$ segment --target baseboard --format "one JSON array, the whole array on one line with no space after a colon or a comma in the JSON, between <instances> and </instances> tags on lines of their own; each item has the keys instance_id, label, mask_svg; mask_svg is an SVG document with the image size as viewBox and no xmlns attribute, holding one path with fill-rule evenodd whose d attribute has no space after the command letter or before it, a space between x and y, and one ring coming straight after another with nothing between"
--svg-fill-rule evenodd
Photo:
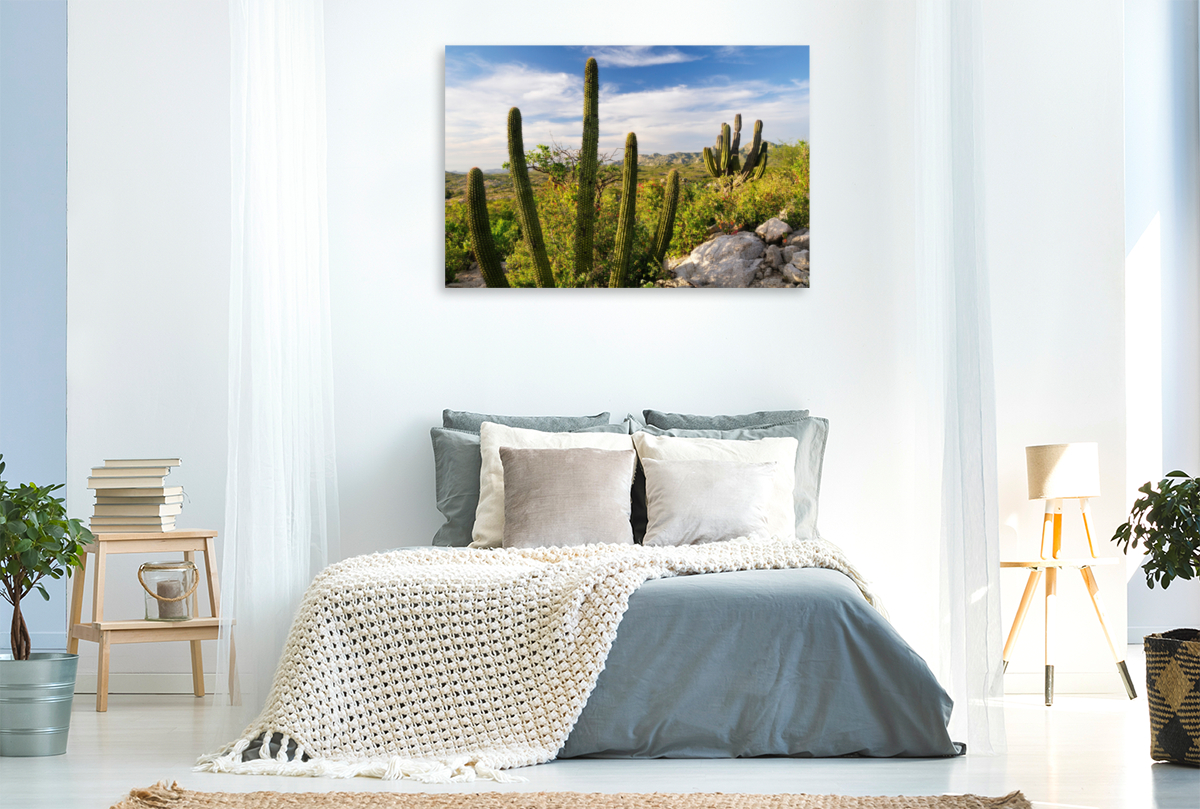
<instances>
[{"instance_id":1,"label":"baseboard","mask_svg":"<svg viewBox=\"0 0 1200 809\"><path fill-rule=\"evenodd\" d=\"M108 694L193 694L192 678L190 673L124 673L110 672ZM97 673L81 673L77 675L75 694L95 694L97 689ZM214 693L216 689L216 673L206 673L204 679L206 693Z\"/></svg>"},{"instance_id":2,"label":"baseboard","mask_svg":"<svg viewBox=\"0 0 1200 809\"><path fill-rule=\"evenodd\" d=\"M1115 664L1110 672L1055 672L1054 690L1056 694L1100 694L1125 695L1124 687ZM1044 694L1044 671L1036 672L1009 672L1004 675L1004 690L1006 694Z\"/></svg>"}]
</instances>

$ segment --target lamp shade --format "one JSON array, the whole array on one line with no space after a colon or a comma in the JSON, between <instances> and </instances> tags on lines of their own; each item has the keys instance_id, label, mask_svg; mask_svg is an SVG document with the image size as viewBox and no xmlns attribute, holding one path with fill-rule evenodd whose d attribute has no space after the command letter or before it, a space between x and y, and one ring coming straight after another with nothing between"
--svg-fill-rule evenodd
<instances>
[{"instance_id":1,"label":"lamp shade","mask_svg":"<svg viewBox=\"0 0 1200 809\"><path fill-rule=\"evenodd\" d=\"M1100 496L1098 452L1097 443L1078 443L1032 446L1026 447L1028 488L1029 499L1089 498Z\"/></svg>"}]
</instances>

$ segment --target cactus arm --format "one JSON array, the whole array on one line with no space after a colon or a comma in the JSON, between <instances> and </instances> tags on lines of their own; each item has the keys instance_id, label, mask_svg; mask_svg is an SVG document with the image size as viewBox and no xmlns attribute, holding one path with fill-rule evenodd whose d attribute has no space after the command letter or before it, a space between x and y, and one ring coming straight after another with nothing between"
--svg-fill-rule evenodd
<instances>
[{"instance_id":1,"label":"cactus arm","mask_svg":"<svg viewBox=\"0 0 1200 809\"><path fill-rule=\"evenodd\" d=\"M578 177L574 247L574 271L577 278L588 278L592 275L595 204L595 186L598 161L598 97L599 93L598 64L594 58L589 58L585 65L584 85L583 135L577 173Z\"/></svg>"},{"instance_id":2,"label":"cactus arm","mask_svg":"<svg viewBox=\"0 0 1200 809\"><path fill-rule=\"evenodd\" d=\"M718 179L722 176L713 154L713 150L709 147L704 147L703 152L703 158L707 169L711 176Z\"/></svg>"},{"instance_id":3,"label":"cactus arm","mask_svg":"<svg viewBox=\"0 0 1200 809\"><path fill-rule=\"evenodd\" d=\"M723 123L721 130L721 139L720 160L719 164L722 174L729 174L729 167L731 140L730 129L728 125Z\"/></svg>"},{"instance_id":4,"label":"cactus arm","mask_svg":"<svg viewBox=\"0 0 1200 809\"><path fill-rule=\"evenodd\" d=\"M518 203L518 215L525 242L533 257L536 270L536 282L538 287L554 287L555 283L548 258L532 188L529 178L524 152L521 113L517 107L511 107L508 118L508 145L510 161L510 174L513 180Z\"/></svg>"},{"instance_id":5,"label":"cactus arm","mask_svg":"<svg viewBox=\"0 0 1200 809\"><path fill-rule=\"evenodd\" d=\"M757 120L754 127L752 145L745 164L741 172L741 179L744 180L751 178L757 163L763 143L761 135L762 131L762 124L761 120Z\"/></svg>"},{"instance_id":6,"label":"cactus arm","mask_svg":"<svg viewBox=\"0 0 1200 809\"><path fill-rule=\"evenodd\" d=\"M627 135L624 158L621 202L618 217L618 227L616 237L616 252L613 266L610 273L609 286L614 288L627 286L634 237L637 189L637 136L632 132Z\"/></svg>"},{"instance_id":7,"label":"cactus arm","mask_svg":"<svg viewBox=\"0 0 1200 809\"><path fill-rule=\"evenodd\" d=\"M660 215L652 253L652 257L656 266L661 266L673 236L674 221L680 193L680 179L678 170L672 169L667 176L663 206Z\"/></svg>"},{"instance_id":8,"label":"cactus arm","mask_svg":"<svg viewBox=\"0 0 1200 809\"><path fill-rule=\"evenodd\" d=\"M757 180L762 178L764 176L767 165L768 155L768 143L764 141L761 146L758 161L757 169L754 175L753 179Z\"/></svg>"},{"instance_id":9,"label":"cactus arm","mask_svg":"<svg viewBox=\"0 0 1200 809\"><path fill-rule=\"evenodd\" d=\"M740 160L741 114L735 114L733 135L730 147L730 164L727 173L732 174L736 173L741 170Z\"/></svg>"},{"instance_id":10,"label":"cactus arm","mask_svg":"<svg viewBox=\"0 0 1200 809\"><path fill-rule=\"evenodd\" d=\"M472 168L468 174L467 204L468 208L468 223L473 250L482 272L485 283L490 287L509 287L508 283L501 266L491 233L482 172L477 168Z\"/></svg>"}]
</instances>

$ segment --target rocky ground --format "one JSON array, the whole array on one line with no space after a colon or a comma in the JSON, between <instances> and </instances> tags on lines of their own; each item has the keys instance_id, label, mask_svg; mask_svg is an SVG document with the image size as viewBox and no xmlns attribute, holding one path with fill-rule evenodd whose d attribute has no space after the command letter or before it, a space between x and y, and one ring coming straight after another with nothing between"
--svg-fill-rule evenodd
<instances>
[{"instance_id":1,"label":"rocky ground","mask_svg":"<svg viewBox=\"0 0 1200 809\"><path fill-rule=\"evenodd\" d=\"M794 230L782 219L772 218L751 232L717 235L697 247L686 257L666 260L665 268L672 277L656 283L657 287L670 288L693 287L758 288L810 288L809 228ZM455 281L446 287L484 287L482 275L476 263L469 270L458 274Z\"/></svg>"}]
</instances>

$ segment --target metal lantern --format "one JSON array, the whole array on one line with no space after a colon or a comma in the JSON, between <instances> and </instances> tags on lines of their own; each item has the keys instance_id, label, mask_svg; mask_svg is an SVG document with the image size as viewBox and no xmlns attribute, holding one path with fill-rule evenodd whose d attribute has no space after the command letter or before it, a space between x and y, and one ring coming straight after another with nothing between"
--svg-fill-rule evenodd
<instances>
[{"instance_id":1,"label":"metal lantern","mask_svg":"<svg viewBox=\"0 0 1200 809\"><path fill-rule=\"evenodd\" d=\"M145 619L152 621L183 621L193 618L191 597L195 591L198 583L197 569L191 561L146 562L139 567L138 577L145 592Z\"/></svg>"}]
</instances>

